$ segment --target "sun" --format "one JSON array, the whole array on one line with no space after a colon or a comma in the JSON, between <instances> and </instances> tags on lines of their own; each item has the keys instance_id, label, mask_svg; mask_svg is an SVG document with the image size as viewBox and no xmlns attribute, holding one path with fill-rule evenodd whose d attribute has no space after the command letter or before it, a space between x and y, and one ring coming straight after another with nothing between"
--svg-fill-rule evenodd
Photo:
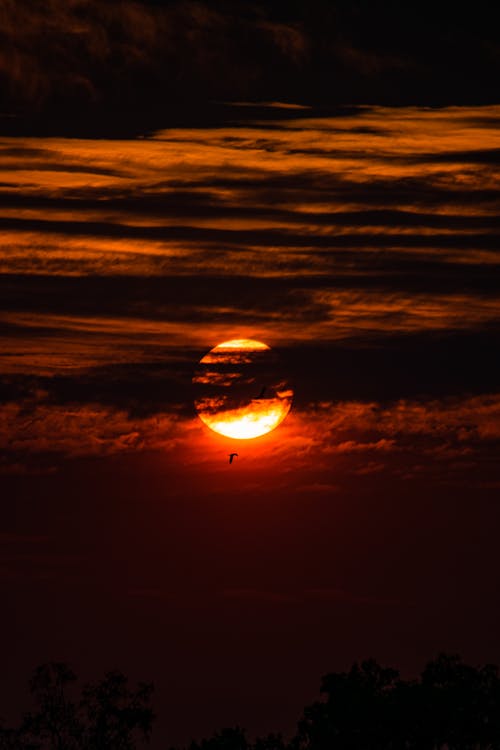
<instances>
[{"instance_id":1,"label":"sun","mask_svg":"<svg viewBox=\"0 0 500 750\"><path fill-rule=\"evenodd\" d=\"M218 434L239 440L257 438L274 430L286 417L292 405L293 391L282 374L278 358L268 345L252 339L232 339L218 344L201 359L193 379L196 391L195 406L199 417L205 425Z\"/></svg>"}]
</instances>

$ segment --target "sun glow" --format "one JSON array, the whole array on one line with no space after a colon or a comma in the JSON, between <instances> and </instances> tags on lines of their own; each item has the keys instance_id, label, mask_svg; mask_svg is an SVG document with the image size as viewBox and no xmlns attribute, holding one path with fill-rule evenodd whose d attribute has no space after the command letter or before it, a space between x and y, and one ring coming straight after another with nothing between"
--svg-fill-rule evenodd
<instances>
[{"instance_id":1,"label":"sun glow","mask_svg":"<svg viewBox=\"0 0 500 750\"><path fill-rule=\"evenodd\" d=\"M237 439L250 439L262 436L275 429L286 417L291 407L291 401L276 399L268 399L266 404L260 404L256 401L244 408L226 411L211 415L199 413L200 418L209 428L222 435Z\"/></svg>"},{"instance_id":2,"label":"sun glow","mask_svg":"<svg viewBox=\"0 0 500 750\"><path fill-rule=\"evenodd\" d=\"M221 343L211 350L213 352L220 352L237 350L243 352L268 350L271 348L263 343L255 340L247 339L233 339Z\"/></svg>"},{"instance_id":3,"label":"sun glow","mask_svg":"<svg viewBox=\"0 0 500 750\"><path fill-rule=\"evenodd\" d=\"M271 432L284 420L291 408L293 391L280 374L276 355L265 343L249 339L233 339L217 345L201 359L197 371L193 377L193 383L199 396L195 399L195 407L202 422L212 430L221 435L239 440L256 438Z\"/></svg>"}]
</instances>

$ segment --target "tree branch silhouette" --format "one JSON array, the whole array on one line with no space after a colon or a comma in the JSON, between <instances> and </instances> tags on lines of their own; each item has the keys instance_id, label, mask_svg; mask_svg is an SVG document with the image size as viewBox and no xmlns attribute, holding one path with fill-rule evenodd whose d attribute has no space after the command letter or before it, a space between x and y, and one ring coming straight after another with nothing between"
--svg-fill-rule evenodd
<instances>
[{"instance_id":1,"label":"tree branch silhouette","mask_svg":"<svg viewBox=\"0 0 500 750\"><path fill-rule=\"evenodd\" d=\"M223 728L207 738L191 742L187 750L500 750L500 680L498 667L489 664L481 667L468 666L457 655L441 654L426 665L418 679L404 681L397 670L383 667L372 659L353 664L348 672L330 672L321 679L320 699L305 707L294 736L286 741L281 734L272 734L249 741L245 730L238 726ZM142 683L131 689L125 675L118 671L109 671L100 682L84 685L78 698L76 674L64 663L51 663L37 667L29 685L36 708L25 715L18 728L0 727L0 750L134 750L150 738L154 717L150 704L153 688L152 684Z\"/></svg>"}]
</instances>

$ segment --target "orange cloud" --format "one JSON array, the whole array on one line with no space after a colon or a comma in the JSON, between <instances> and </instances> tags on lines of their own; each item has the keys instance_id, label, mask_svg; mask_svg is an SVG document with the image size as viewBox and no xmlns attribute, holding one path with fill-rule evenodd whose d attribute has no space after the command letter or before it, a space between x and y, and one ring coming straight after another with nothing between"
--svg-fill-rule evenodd
<instances>
[{"instance_id":1,"label":"orange cloud","mask_svg":"<svg viewBox=\"0 0 500 750\"><path fill-rule=\"evenodd\" d=\"M500 395L492 394L467 398L423 401L399 401L386 406L376 403L351 402L312 404L306 410L292 411L288 419L274 432L246 443L239 465L250 467L269 465L275 474L314 468L317 474L315 481L330 486L327 481L318 479L324 469L334 467L338 461L355 461L352 468L357 474L379 472L383 466L404 467L409 470L417 454L427 461L467 461L481 453L496 452L500 438ZM55 456L101 456L161 450L168 462L175 455L182 455L183 464L214 469L235 442L230 439L206 430L198 419L182 417L173 412L147 417L135 417L124 411L96 404L68 407L42 403L4 404L0 410L0 447L13 458L11 463L18 463L17 455L32 456L43 453Z\"/></svg>"}]
</instances>

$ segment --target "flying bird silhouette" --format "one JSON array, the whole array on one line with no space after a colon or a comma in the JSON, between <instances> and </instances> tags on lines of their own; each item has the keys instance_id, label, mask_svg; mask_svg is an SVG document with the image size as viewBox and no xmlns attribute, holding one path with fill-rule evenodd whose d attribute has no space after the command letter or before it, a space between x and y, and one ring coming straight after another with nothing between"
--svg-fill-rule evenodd
<instances>
[{"instance_id":1,"label":"flying bird silhouette","mask_svg":"<svg viewBox=\"0 0 500 750\"><path fill-rule=\"evenodd\" d=\"M227 455L229 455L229 464L232 464L233 460L233 458L238 456L238 453L232 453Z\"/></svg>"}]
</instances>

